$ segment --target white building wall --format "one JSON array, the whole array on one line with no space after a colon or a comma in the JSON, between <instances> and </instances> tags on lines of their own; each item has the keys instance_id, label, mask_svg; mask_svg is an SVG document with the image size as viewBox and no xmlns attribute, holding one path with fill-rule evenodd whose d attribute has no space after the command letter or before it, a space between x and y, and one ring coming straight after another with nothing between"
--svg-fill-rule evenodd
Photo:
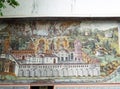
<instances>
[{"instance_id":1,"label":"white building wall","mask_svg":"<svg viewBox=\"0 0 120 89\"><path fill-rule=\"evenodd\" d=\"M74 51L73 52L65 52L64 50L59 52L59 53L56 53L57 56L59 57L58 63L78 63L79 62L79 63L83 63L84 62L78 61L75 59L76 54L75 53ZM71 54L73 54L71 55ZM72 55L73 55L73 56ZM63 59L62 58L63 58ZM67 59L66 58L67 58Z\"/></svg>"},{"instance_id":2,"label":"white building wall","mask_svg":"<svg viewBox=\"0 0 120 89\"><path fill-rule=\"evenodd\" d=\"M44 60L45 65L46 64L51 63L53 64L54 62L54 58L49 57L45 57Z\"/></svg>"},{"instance_id":3,"label":"white building wall","mask_svg":"<svg viewBox=\"0 0 120 89\"><path fill-rule=\"evenodd\" d=\"M72 72L70 68L68 70L68 76L71 76L72 74Z\"/></svg>"},{"instance_id":4,"label":"white building wall","mask_svg":"<svg viewBox=\"0 0 120 89\"><path fill-rule=\"evenodd\" d=\"M99 72L98 68L94 69L93 70L93 74L94 76L98 76Z\"/></svg>"},{"instance_id":5,"label":"white building wall","mask_svg":"<svg viewBox=\"0 0 120 89\"><path fill-rule=\"evenodd\" d=\"M120 13L118 8L120 8L119 2L120 4L119 0L51 0L53 1L49 0L18 0L18 1L20 4L20 6L14 9L13 8L9 6L5 9L3 11L4 17L17 17L15 16L20 17L47 17L45 16L50 17L108 17L106 16L111 17L111 16L114 17L114 16L119 17L120 15Z\"/></svg>"},{"instance_id":6,"label":"white building wall","mask_svg":"<svg viewBox=\"0 0 120 89\"><path fill-rule=\"evenodd\" d=\"M32 77L35 77L35 70L31 69L33 70L30 70L30 74L28 74ZM38 75L37 74L37 76L38 76Z\"/></svg>"},{"instance_id":7,"label":"white building wall","mask_svg":"<svg viewBox=\"0 0 120 89\"><path fill-rule=\"evenodd\" d=\"M78 76L83 76L83 70L82 69L78 69Z\"/></svg>"},{"instance_id":8,"label":"white building wall","mask_svg":"<svg viewBox=\"0 0 120 89\"><path fill-rule=\"evenodd\" d=\"M59 51L56 55L59 57L60 61L58 62L62 62L67 61L69 57L69 53L68 53L63 50ZM67 60L66 59L67 56Z\"/></svg>"},{"instance_id":9,"label":"white building wall","mask_svg":"<svg viewBox=\"0 0 120 89\"><path fill-rule=\"evenodd\" d=\"M26 70L20 69L19 69L17 74L19 74L16 76L23 77L25 76L22 74L26 73L24 71Z\"/></svg>"},{"instance_id":10,"label":"white building wall","mask_svg":"<svg viewBox=\"0 0 120 89\"><path fill-rule=\"evenodd\" d=\"M89 70L89 75L93 76L93 70L91 70L93 69ZM99 71L100 71L100 70L99 69Z\"/></svg>"},{"instance_id":11,"label":"white building wall","mask_svg":"<svg viewBox=\"0 0 120 89\"><path fill-rule=\"evenodd\" d=\"M57 57L44 57L44 58L41 58L41 57L27 57L27 59L25 60L25 63L23 63L23 64L27 63L27 64L48 64L51 63L54 64L54 61L55 61L55 63L58 63L58 58ZM54 60L55 59L55 60Z\"/></svg>"},{"instance_id":12,"label":"white building wall","mask_svg":"<svg viewBox=\"0 0 120 89\"><path fill-rule=\"evenodd\" d=\"M98 65L93 69L91 69L91 65L93 64L82 64L80 65L72 64L70 65L30 65L28 66L30 67L26 67L29 65L24 65L23 67L20 67L18 73L20 74L17 76L27 77L31 77L29 76L34 77L65 77L69 76L72 77L83 76L87 76L85 77L90 76L99 76L100 74L100 70L98 69L100 69Z\"/></svg>"},{"instance_id":13,"label":"white building wall","mask_svg":"<svg viewBox=\"0 0 120 89\"><path fill-rule=\"evenodd\" d=\"M18 76L19 65L16 63L15 64L15 75Z\"/></svg>"}]
</instances>

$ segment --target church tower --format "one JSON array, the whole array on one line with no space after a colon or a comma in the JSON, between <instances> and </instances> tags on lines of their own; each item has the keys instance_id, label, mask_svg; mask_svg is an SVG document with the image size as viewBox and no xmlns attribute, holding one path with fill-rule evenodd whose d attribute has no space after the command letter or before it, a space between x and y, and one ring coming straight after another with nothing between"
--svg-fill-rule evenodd
<instances>
[{"instance_id":1,"label":"church tower","mask_svg":"<svg viewBox=\"0 0 120 89\"><path fill-rule=\"evenodd\" d=\"M80 41L79 40L75 40L74 42L75 54L75 60L81 62L83 62L82 57L82 45Z\"/></svg>"}]
</instances>

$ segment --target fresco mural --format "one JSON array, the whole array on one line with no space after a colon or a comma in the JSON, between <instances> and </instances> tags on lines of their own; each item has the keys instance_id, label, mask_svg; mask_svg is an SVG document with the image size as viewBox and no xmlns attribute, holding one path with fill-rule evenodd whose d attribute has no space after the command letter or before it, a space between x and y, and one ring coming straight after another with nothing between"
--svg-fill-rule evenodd
<instances>
[{"instance_id":1,"label":"fresco mural","mask_svg":"<svg viewBox=\"0 0 120 89\"><path fill-rule=\"evenodd\" d=\"M7 22L3 24L2 22L0 25L0 79L0 83L3 83L3 81L8 82L21 82L25 83L32 82L52 82L57 83L70 82L87 83L91 82L96 83L102 82L105 83L109 83L120 82L120 78L119 80L120 74L120 67L119 69L120 64L119 57L120 59L119 38L118 31L119 31L118 27L117 22L111 21L36 21L32 20L34 21L16 21L8 23Z\"/></svg>"}]
</instances>

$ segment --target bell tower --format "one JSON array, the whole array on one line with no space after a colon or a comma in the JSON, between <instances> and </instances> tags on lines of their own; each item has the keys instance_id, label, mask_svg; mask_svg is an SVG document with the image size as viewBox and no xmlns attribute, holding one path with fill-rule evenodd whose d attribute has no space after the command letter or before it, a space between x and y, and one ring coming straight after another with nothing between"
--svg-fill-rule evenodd
<instances>
[{"instance_id":1,"label":"bell tower","mask_svg":"<svg viewBox=\"0 0 120 89\"><path fill-rule=\"evenodd\" d=\"M78 61L82 62L82 45L80 41L79 40L75 40L74 42L75 52L75 60Z\"/></svg>"}]
</instances>

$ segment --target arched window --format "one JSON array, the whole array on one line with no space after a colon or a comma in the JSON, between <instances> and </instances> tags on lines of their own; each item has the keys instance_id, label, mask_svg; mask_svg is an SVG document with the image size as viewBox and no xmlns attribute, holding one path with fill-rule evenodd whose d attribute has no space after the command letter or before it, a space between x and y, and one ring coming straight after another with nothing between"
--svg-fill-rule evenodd
<instances>
[{"instance_id":1,"label":"arched window","mask_svg":"<svg viewBox=\"0 0 120 89\"><path fill-rule=\"evenodd\" d=\"M40 69L38 71L38 76L42 76L42 73Z\"/></svg>"},{"instance_id":2,"label":"arched window","mask_svg":"<svg viewBox=\"0 0 120 89\"><path fill-rule=\"evenodd\" d=\"M46 77L50 75L48 74L46 68L44 71L44 77Z\"/></svg>"},{"instance_id":3,"label":"arched window","mask_svg":"<svg viewBox=\"0 0 120 89\"><path fill-rule=\"evenodd\" d=\"M26 76L29 77L30 77L30 70L27 70L26 72Z\"/></svg>"},{"instance_id":4,"label":"arched window","mask_svg":"<svg viewBox=\"0 0 120 89\"><path fill-rule=\"evenodd\" d=\"M68 59L68 57L65 57L66 62Z\"/></svg>"},{"instance_id":5,"label":"arched window","mask_svg":"<svg viewBox=\"0 0 120 89\"><path fill-rule=\"evenodd\" d=\"M77 58L74 59L77 60Z\"/></svg>"},{"instance_id":6,"label":"arched window","mask_svg":"<svg viewBox=\"0 0 120 89\"><path fill-rule=\"evenodd\" d=\"M22 57L22 60L26 59L25 58L24 54Z\"/></svg>"},{"instance_id":7,"label":"arched window","mask_svg":"<svg viewBox=\"0 0 120 89\"><path fill-rule=\"evenodd\" d=\"M18 75L22 77L24 77L24 71L22 70L20 70Z\"/></svg>"},{"instance_id":8,"label":"arched window","mask_svg":"<svg viewBox=\"0 0 120 89\"><path fill-rule=\"evenodd\" d=\"M58 57L58 61L60 61L60 57Z\"/></svg>"},{"instance_id":9,"label":"arched window","mask_svg":"<svg viewBox=\"0 0 120 89\"><path fill-rule=\"evenodd\" d=\"M54 63L56 63L56 59L54 59Z\"/></svg>"},{"instance_id":10,"label":"arched window","mask_svg":"<svg viewBox=\"0 0 120 89\"><path fill-rule=\"evenodd\" d=\"M39 76L39 71L38 70L34 70L34 76L37 77Z\"/></svg>"},{"instance_id":11,"label":"arched window","mask_svg":"<svg viewBox=\"0 0 120 89\"><path fill-rule=\"evenodd\" d=\"M73 59L73 53L71 53L71 59Z\"/></svg>"},{"instance_id":12,"label":"arched window","mask_svg":"<svg viewBox=\"0 0 120 89\"><path fill-rule=\"evenodd\" d=\"M65 58L61 57L61 61L64 61L64 59Z\"/></svg>"},{"instance_id":13,"label":"arched window","mask_svg":"<svg viewBox=\"0 0 120 89\"><path fill-rule=\"evenodd\" d=\"M59 72L56 68L53 72L53 76L56 77L60 76L59 75Z\"/></svg>"}]
</instances>

